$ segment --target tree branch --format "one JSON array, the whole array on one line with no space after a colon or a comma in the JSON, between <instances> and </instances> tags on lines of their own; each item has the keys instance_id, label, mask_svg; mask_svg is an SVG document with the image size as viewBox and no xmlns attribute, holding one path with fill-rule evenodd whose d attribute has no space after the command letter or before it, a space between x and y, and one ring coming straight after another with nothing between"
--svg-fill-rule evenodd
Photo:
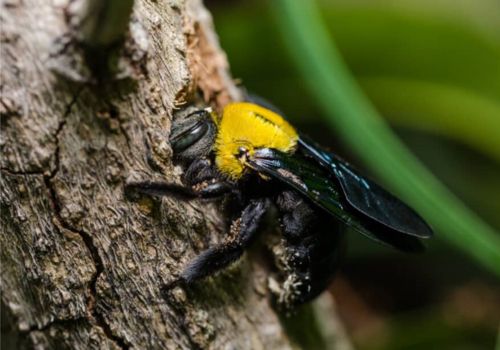
<instances>
[{"instance_id":1,"label":"tree branch","mask_svg":"<svg viewBox=\"0 0 500 350\"><path fill-rule=\"evenodd\" d=\"M179 182L179 169L174 166L168 139L172 114L187 101L205 102L217 109L240 96L230 77L225 56L218 46L209 15L199 0L137 1L125 47L120 58L127 61L135 79L101 81L94 85L74 74L77 63L66 49L76 38L68 37L68 8L51 1L25 0L2 5L2 32L1 109L2 115L0 224L2 313L2 347L27 348L116 349L120 348L289 349L292 345L268 299L266 272L256 259L244 258L225 272L190 289L175 288L169 295L162 295L160 287L173 278L201 250L225 238L222 214L213 203L181 202L172 197L159 200L145 197L134 200L125 197L123 187L127 179L160 179ZM88 14L82 34L89 46L107 46L118 40L126 27L127 10L114 10L119 1L109 1L101 8L96 1L88 1Z\"/></svg>"}]
</instances>

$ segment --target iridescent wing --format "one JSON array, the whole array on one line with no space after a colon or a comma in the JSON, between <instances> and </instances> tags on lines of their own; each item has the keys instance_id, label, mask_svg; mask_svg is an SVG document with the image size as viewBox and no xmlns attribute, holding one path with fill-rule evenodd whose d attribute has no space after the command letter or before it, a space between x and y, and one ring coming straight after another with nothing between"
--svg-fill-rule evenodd
<instances>
[{"instance_id":1,"label":"iridescent wing","mask_svg":"<svg viewBox=\"0 0 500 350\"><path fill-rule=\"evenodd\" d=\"M376 241L387 244L403 251L421 251L424 247L417 237L405 233L372 219L365 214L353 208L345 198L344 190L337 179L335 174L325 167L314 158L305 156L298 153L290 155L276 150L266 148L257 150L248 162L249 166L259 173L277 180L288 185L302 194L318 206L336 218L360 233Z\"/></svg>"},{"instance_id":2,"label":"iridescent wing","mask_svg":"<svg viewBox=\"0 0 500 350\"><path fill-rule=\"evenodd\" d=\"M365 177L347 163L332 153L325 151L310 141L305 141L302 136L299 142L299 151L311 158L316 160L326 169L332 172L338 181L346 201L354 210L378 223L403 234L423 238L428 238L432 236L433 232L429 225L410 207L373 181Z\"/></svg>"}]
</instances>

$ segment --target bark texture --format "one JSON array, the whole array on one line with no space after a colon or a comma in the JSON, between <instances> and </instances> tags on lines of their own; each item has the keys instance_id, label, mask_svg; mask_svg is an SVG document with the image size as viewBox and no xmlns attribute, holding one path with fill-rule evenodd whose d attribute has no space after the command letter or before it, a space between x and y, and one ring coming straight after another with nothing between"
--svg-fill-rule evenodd
<instances>
[{"instance_id":1,"label":"bark texture","mask_svg":"<svg viewBox=\"0 0 500 350\"><path fill-rule=\"evenodd\" d=\"M196 254L223 237L219 215L211 203L181 202L171 199L153 200L146 198L126 199L122 188L127 179L164 179L178 182L180 170L172 165L168 136L173 111L184 103L196 89L201 89L204 99L216 108L239 96L228 75L226 59L218 47L210 17L199 0L139 0L135 2L127 38L121 51L116 78L96 83L83 62L81 51L74 43L73 11L78 11L78 1L4 0L1 6L1 153L1 232L2 346L14 348L100 349L145 348L272 349L289 348L290 344L266 296L265 273L259 265L246 258L229 270L191 290L176 289L165 299L159 289ZM153 156L148 160L148 146Z\"/></svg>"}]
</instances>

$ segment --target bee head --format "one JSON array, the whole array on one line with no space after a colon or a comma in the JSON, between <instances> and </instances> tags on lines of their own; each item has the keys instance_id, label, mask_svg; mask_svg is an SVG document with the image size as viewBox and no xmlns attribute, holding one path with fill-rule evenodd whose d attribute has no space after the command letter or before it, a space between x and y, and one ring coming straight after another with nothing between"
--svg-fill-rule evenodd
<instances>
[{"instance_id":1,"label":"bee head","mask_svg":"<svg viewBox=\"0 0 500 350\"><path fill-rule=\"evenodd\" d=\"M207 155L212 149L216 135L216 126L214 122L212 112L210 108L202 109L198 109L194 107L188 109L184 115L177 116L173 123L170 138L170 143L176 157L183 160L190 160Z\"/></svg>"}]
</instances>

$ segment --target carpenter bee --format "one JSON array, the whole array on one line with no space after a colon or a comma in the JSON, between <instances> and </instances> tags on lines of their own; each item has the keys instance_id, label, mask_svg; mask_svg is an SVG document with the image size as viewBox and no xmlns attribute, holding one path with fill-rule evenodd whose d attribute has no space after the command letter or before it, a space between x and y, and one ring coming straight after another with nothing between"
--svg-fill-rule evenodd
<instances>
[{"instance_id":1,"label":"carpenter bee","mask_svg":"<svg viewBox=\"0 0 500 350\"><path fill-rule=\"evenodd\" d=\"M220 118L209 109L196 109L175 120L171 131L170 142L176 158L186 167L183 177L184 186L158 182L137 182L126 185L130 189L151 195L180 195L186 198L225 198L229 208L228 214L233 215L226 239L222 243L207 249L191 261L180 274L177 282L187 285L217 272L238 259L253 240L270 208L274 207L279 218L281 233L280 249L274 249L279 276L269 285L279 305L287 309L311 300L327 287L338 264L339 249L345 227L349 227L373 240L407 252L421 251L424 247L421 240L432 236L432 230L415 211L371 180L362 175L347 163L300 134L278 113L257 104L243 102L227 104Z\"/></svg>"}]
</instances>

